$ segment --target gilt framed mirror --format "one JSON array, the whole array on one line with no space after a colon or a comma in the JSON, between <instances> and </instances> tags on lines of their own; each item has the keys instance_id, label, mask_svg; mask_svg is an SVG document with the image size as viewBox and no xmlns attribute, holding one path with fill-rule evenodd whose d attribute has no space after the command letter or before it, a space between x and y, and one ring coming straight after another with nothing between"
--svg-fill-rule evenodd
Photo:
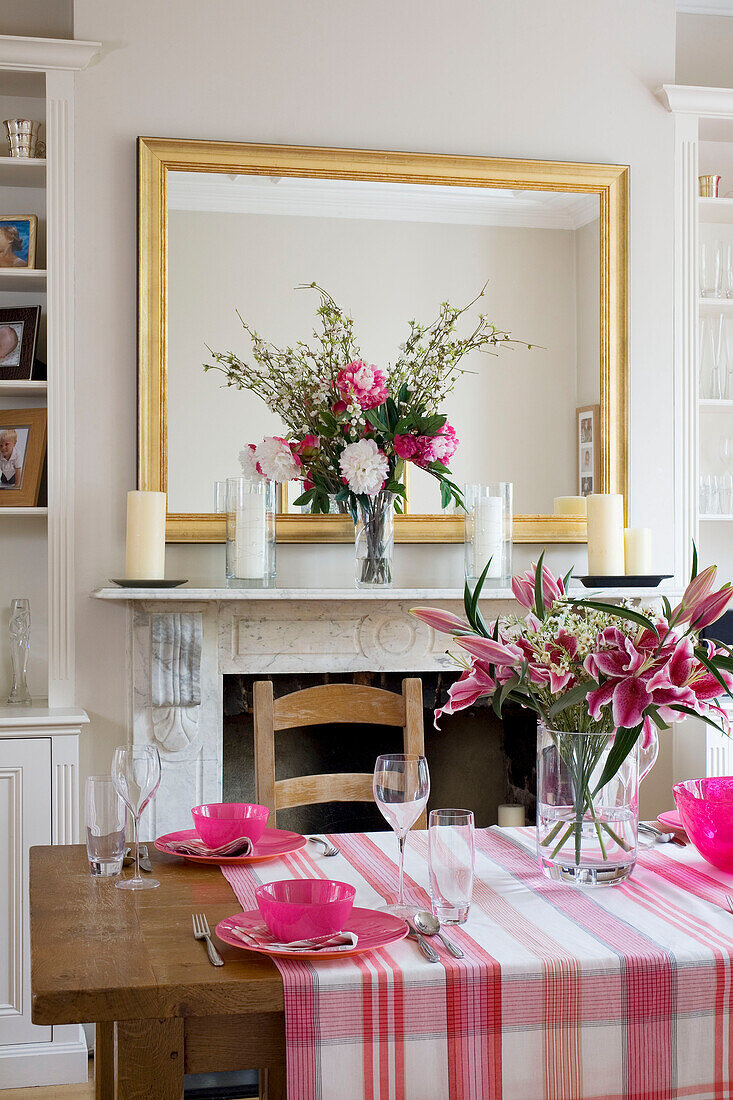
<instances>
[{"instance_id":1,"label":"gilt framed mirror","mask_svg":"<svg viewBox=\"0 0 733 1100\"><path fill-rule=\"evenodd\" d=\"M578 493L578 409L598 407L594 478L581 482L599 491L628 494L628 166L139 138L139 398L138 487L168 492L167 540L175 542L224 542L225 520L213 510L213 482L238 474L237 455L247 442L283 431L277 415L250 393L229 389L203 368L209 349L232 349L246 361L249 341L237 313L276 345L310 338L317 303L293 288L316 281L352 314L366 359L389 370L412 317L429 322L443 300L463 306L487 283L480 309L502 329L530 345L478 364L470 363L444 408L462 443L451 465L456 482L513 481L515 542L584 542L585 518L553 514L554 498ZM405 515L396 518L397 542L459 542L463 540L463 515L440 511L440 496L421 471L411 471ZM293 505L298 489L287 485L280 494L276 536L280 542L351 542L354 527L348 515L309 515Z\"/></svg>"}]
</instances>

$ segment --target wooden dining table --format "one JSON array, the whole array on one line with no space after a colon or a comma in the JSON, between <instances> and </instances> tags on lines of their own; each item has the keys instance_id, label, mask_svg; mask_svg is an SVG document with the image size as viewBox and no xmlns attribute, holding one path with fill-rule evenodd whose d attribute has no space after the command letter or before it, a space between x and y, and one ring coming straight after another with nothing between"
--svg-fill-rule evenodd
<instances>
[{"instance_id":1,"label":"wooden dining table","mask_svg":"<svg viewBox=\"0 0 733 1100\"><path fill-rule=\"evenodd\" d=\"M204 912L212 931L219 920L242 909L219 868L202 866L150 850L154 873L161 887L142 891L119 891L113 878L91 877L84 845L33 847L30 854L30 897L32 1020L41 1025L92 1022L96 1023L95 1100L181 1100L184 1089L184 1074L260 1068L260 1098L285 1100L285 1043L282 978L271 959L216 942L226 965L216 968L209 962L204 943L193 938L192 913Z\"/></svg>"}]
</instances>

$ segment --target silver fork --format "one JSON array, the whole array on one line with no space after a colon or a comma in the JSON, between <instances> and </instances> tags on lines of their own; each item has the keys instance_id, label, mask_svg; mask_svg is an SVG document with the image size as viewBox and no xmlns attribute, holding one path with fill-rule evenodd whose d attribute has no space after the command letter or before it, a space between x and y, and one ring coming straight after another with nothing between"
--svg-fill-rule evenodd
<instances>
[{"instance_id":1,"label":"silver fork","mask_svg":"<svg viewBox=\"0 0 733 1100\"><path fill-rule=\"evenodd\" d=\"M726 899L728 906L729 910L733 913L733 895L726 895Z\"/></svg>"},{"instance_id":2,"label":"silver fork","mask_svg":"<svg viewBox=\"0 0 733 1100\"><path fill-rule=\"evenodd\" d=\"M340 854L340 849L321 836L314 835L307 837L307 840L323 845L324 851L324 856L335 856Z\"/></svg>"},{"instance_id":3,"label":"silver fork","mask_svg":"<svg viewBox=\"0 0 733 1100\"><path fill-rule=\"evenodd\" d=\"M195 913L192 915L193 923L193 933L196 940L205 940L209 961L215 966L220 966L224 965L224 961L210 938L211 934L206 916L202 913Z\"/></svg>"}]
</instances>

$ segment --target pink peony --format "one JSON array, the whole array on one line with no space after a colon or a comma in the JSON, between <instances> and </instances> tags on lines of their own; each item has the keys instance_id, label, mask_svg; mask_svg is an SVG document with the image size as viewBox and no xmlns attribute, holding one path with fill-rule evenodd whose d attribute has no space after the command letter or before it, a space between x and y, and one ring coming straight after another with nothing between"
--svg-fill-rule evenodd
<instances>
[{"instance_id":1,"label":"pink peony","mask_svg":"<svg viewBox=\"0 0 733 1100\"><path fill-rule=\"evenodd\" d=\"M279 482L286 482L299 477L302 465L299 455L294 454L288 441L282 437L264 437L261 444L256 447L255 452L258 472L269 479Z\"/></svg>"},{"instance_id":2,"label":"pink peony","mask_svg":"<svg viewBox=\"0 0 733 1100\"><path fill-rule=\"evenodd\" d=\"M290 444L293 454L306 459L312 459L317 453L320 447L320 440L318 436L314 434L307 434L299 441L294 442Z\"/></svg>"},{"instance_id":3,"label":"pink peony","mask_svg":"<svg viewBox=\"0 0 733 1100\"><path fill-rule=\"evenodd\" d=\"M349 364L338 372L336 380L340 391L345 399L352 399L364 410L372 409L384 403L388 395L385 374L376 367L358 360Z\"/></svg>"},{"instance_id":4,"label":"pink peony","mask_svg":"<svg viewBox=\"0 0 733 1100\"><path fill-rule=\"evenodd\" d=\"M423 436L417 437L418 456L413 459L416 464L424 468L432 462L438 461L447 466L458 447L459 441L454 429L447 421L435 436Z\"/></svg>"},{"instance_id":5,"label":"pink peony","mask_svg":"<svg viewBox=\"0 0 733 1100\"><path fill-rule=\"evenodd\" d=\"M412 460L414 456L420 452L419 437L412 435L396 435L394 438L394 453L400 458L404 460Z\"/></svg>"}]
</instances>

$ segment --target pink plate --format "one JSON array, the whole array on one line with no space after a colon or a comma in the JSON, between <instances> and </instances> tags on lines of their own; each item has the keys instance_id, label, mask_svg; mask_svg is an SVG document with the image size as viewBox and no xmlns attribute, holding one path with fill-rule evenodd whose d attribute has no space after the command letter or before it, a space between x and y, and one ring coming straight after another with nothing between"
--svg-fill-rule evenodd
<instances>
[{"instance_id":1,"label":"pink plate","mask_svg":"<svg viewBox=\"0 0 733 1100\"><path fill-rule=\"evenodd\" d=\"M657 819L660 824L671 830L684 831L684 827L678 810L672 810L659 814Z\"/></svg>"},{"instance_id":2,"label":"pink plate","mask_svg":"<svg viewBox=\"0 0 733 1100\"><path fill-rule=\"evenodd\" d=\"M295 852L304 847L307 842L305 837L295 832L271 828L266 828L249 856L242 855L225 857L213 856L185 855L171 850L168 846L168 842L180 842L185 840L200 839L195 830L181 830L164 835L155 840L154 845L158 850L166 854L179 856L184 859L201 864L232 865L251 863L269 860Z\"/></svg>"},{"instance_id":3,"label":"pink plate","mask_svg":"<svg viewBox=\"0 0 733 1100\"><path fill-rule=\"evenodd\" d=\"M238 926L246 930L263 926L262 914L257 910L236 914L226 918L217 925L215 931L220 940L237 948L273 956L293 958L341 958L378 949L402 939L408 934L408 927L405 921L388 913L362 908L354 908L343 930L356 933L359 937L357 946L348 950L326 949L307 951L275 950L269 947L256 947L248 945L232 933L231 929Z\"/></svg>"}]
</instances>

